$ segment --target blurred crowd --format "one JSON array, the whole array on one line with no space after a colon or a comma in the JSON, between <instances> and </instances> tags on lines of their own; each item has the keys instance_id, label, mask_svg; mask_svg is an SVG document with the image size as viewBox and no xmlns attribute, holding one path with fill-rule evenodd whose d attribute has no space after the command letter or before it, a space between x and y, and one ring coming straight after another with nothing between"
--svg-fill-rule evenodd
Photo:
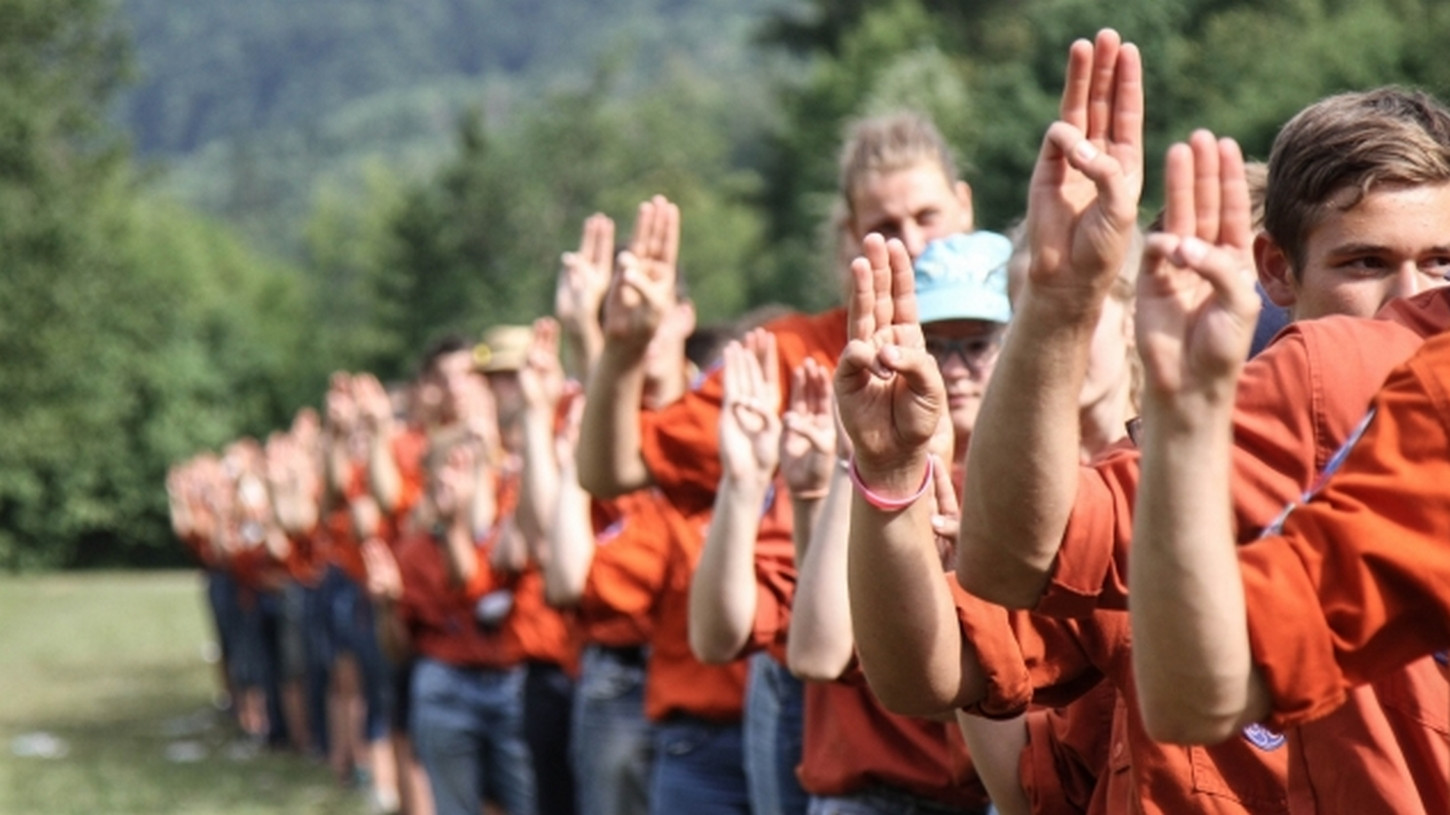
<instances>
[{"instance_id":1,"label":"blurred crowd","mask_svg":"<svg viewBox=\"0 0 1450 815\"><path fill-rule=\"evenodd\" d=\"M1446 428L1450 292L1450 111L1424 92L1385 87L1316 100L1284 126L1265 165L1245 161L1234 141L1199 130L1163 155L1164 208L1141 227L1143 68L1137 48L1108 29L1070 48L1059 117L1045 132L1022 220L1009 236L975 228L971 188L931 120L909 111L857 120L845 135L830 231L842 306L813 316L764 307L728 325L698 326L679 263L681 209L662 195L641 203L626 238L602 213L585 220L578 249L563 253L552 315L439 341L421 355L412 381L384 384L368 373L334 373L319 411L302 409L289 428L175 465L167 483L176 533L204 567L232 713L248 738L325 759L341 784L364 783L378 811L451 815L1084 812L1450 812L1450 698L1442 665L1450 640Z\"/></svg>"}]
</instances>

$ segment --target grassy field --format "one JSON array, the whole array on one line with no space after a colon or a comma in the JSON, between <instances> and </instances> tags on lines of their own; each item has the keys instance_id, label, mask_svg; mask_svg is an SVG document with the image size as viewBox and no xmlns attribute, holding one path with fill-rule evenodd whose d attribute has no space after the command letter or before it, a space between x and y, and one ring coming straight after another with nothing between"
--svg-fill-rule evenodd
<instances>
[{"instance_id":1,"label":"grassy field","mask_svg":"<svg viewBox=\"0 0 1450 815\"><path fill-rule=\"evenodd\" d=\"M369 810L361 793L336 788L325 767L290 754L255 754L238 741L235 729L211 706L216 668L204 659L211 637L198 575L190 572L112 573L0 578L0 814L62 814L197 813L229 815L248 813L364 813Z\"/></svg>"}]
</instances>

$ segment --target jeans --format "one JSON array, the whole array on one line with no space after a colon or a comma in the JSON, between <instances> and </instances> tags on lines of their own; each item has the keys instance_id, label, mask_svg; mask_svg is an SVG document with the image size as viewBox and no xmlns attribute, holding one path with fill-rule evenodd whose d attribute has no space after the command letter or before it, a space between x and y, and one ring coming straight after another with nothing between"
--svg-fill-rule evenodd
<instances>
[{"instance_id":1,"label":"jeans","mask_svg":"<svg viewBox=\"0 0 1450 815\"><path fill-rule=\"evenodd\" d=\"M651 813L658 815L750 815L750 800L745 777L742 728L739 723L721 724L682 715L655 724L655 762L651 796Z\"/></svg>"},{"instance_id":2,"label":"jeans","mask_svg":"<svg viewBox=\"0 0 1450 815\"><path fill-rule=\"evenodd\" d=\"M577 793L573 771L569 761L571 708L575 691L574 682L558 664L536 661L528 664L524 690L523 706L525 736L535 774L538 815L577 815Z\"/></svg>"},{"instance_id":3,"label":"jeans","mask_svg":"<svg viewBox=\"0 0 1450 815\"><path fill-rule=\"evenodd\" d=\"M762 652L751 656L750 675L746 693L746 715L744 725L746 771L754 815L805 815L810 797L800 786L796 773L801 757L803 734L803 685L788 670L768 654Z\"/></svg>"},{"instance_id":4,"label":"jeans","mask_svg":"<svg viewBox=\"0 0 1450 815\"><path fill-rule=\"evenodd\" d=\"M961 809L915 796L887 787L876 787L859 793L842 796L811 796L808 815L986 815L990 810L985 808L981 810Z\"/></svg>"},{"instance_id":5,"label":"jeans","mask_svg":"<svg viewBox=\"0 0 1450 815\"><path fill-rule=\"evenodd\" d=\"M509 815L535 815L535 783L528 749L523 736L522 711L523 667L501 670L454 667L425 657L416 661L413 682L412 737L415 751L425 767L432 788L437 815L478 815L485 799L496 801Z\"/></svg>"},{"instance_id":6,"label":"jeans","mask_svg":"<svg viewBox=\"0 0 1450 815\"><path fill-rule=\"evenodd\" d=\"M641 655L589 644L583 652L579 682L575 691L570 751L578 791L580 815L646 815L649 810L649 794L653 762L652 729L644 714L645 662Z\"/></svg>"}]
</instances>

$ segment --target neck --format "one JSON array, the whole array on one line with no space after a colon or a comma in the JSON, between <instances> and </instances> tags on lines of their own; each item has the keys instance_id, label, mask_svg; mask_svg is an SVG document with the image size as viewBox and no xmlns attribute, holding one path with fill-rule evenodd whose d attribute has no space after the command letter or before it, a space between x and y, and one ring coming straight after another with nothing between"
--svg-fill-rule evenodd
<instances>
[{"instance_id":1,"label":"neck","mask_svg":"<svg viewBox=\"0 0 1450 815\"><path fill-rule=\"evenodd\" d=\"M1133 417L1130 399L1131 378L1125 377L1117 386L1096 402L1082 407L1080 411L1080 453L1085 462L1126 435L1126 422Z\"/></svg>"},{"instance_id":2,"label":"neck","mask_svg":"<svg viewBox=\"0 0 1450 815\"><path fill-rule=\"evenodd\" d=\"M670 404L682 397L688 389L691 366L682 359L680 367L669 375L659 377L647 375L644 386L642 401L645 408L649 410L657 410Z\"/></svg>"}]
</instances>

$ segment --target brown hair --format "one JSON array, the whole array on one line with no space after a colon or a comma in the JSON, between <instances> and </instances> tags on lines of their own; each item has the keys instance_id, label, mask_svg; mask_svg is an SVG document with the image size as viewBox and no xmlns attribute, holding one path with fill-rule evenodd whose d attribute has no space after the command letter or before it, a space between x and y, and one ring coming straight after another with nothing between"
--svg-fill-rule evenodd
<instances>
[{"instance_id":1,"label":"brown hair","mask_svg":"<svg viewBox=\"0 0 1450 815\"><path fill-rule=\"evenodd\" d=\"M1285 253L1298 276L1308 233L1321 221L1336 194L1348 188L1353 194L1338 205L1342 211L1353 207L1374 187L1387 184L1420 185L1450 181L1450 111L1424 92L1390 86L1364 92L1341 94L1325 98L1297 114L1280 131L1270 152L1264 204L1264 229Z\"/></svg>"},{"instance_id":2,"label":"brown hair","mask_svg":"<svg viewBox=\"0 0 1450 815\"><path fill-rule=\"evenodd\" d=\"M940 167L948 182L955 183L959 178L956 160L953 152L929 117L917 112L903 111L855 121L850 127L840 155L838 188L845 206L844 216L849 219L853 214L854 198L857 190L867 176L907 168L923 162L931 162Z\"/></svg>"}]
</instances>

